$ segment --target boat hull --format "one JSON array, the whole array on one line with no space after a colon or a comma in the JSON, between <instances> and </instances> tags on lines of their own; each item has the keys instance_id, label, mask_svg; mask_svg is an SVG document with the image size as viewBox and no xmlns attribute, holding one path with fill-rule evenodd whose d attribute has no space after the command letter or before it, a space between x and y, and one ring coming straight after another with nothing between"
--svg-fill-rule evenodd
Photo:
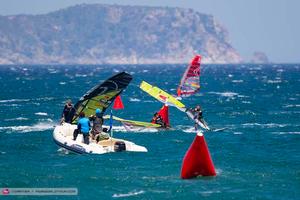
<instances>
[{"instance_id":1,"label":"boat hull","mask_svg":"<svg viewBox=\"0 0 300 200\"><path fill-rule=\"evenodd\" d=\"M77 126L66 123L62 125L56 126L53 133L53 137L54 141L57 145L66 149L73 152L81 154L102 154L106 153L123 151L142 152L147 152L146 148L129 141L124 140L115 138L110 138L106 140L102 140L98 143L94 140L90 140L90 144L83 143L83 137L80 133L75 142L73 139L73 133Z\"/></svg>"}]
</instances>

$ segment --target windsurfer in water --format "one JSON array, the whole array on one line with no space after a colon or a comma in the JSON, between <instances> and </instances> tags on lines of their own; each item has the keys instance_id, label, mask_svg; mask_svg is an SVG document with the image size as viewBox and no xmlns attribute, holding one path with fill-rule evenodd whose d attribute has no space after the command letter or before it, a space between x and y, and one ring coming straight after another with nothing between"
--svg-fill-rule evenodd
<instances>
[{"instance_id":1,"label":"windsurfer in water","mask_svg":"<svg viewBox=\"0 0 300 200\"><path fill-rule=\"evenodd\" d=\"M89 118L93 123L91 134L92 134L92 139L95 139L97 142L101 140L108 139L109 139L109 136L105 133L104 133L102 128L103 122L103 113L99 108L95 110L95 115L94 115Z\"/></svg>"},{"instance_id":2,"label":"windsurfer in water","mask_svg":"<svg viewBox=\"0 0 300 200\"><path fill-rule=\"evenodd\" d=\"M61 118L61 125L63 122L67 123L71 123L74 116L76 112L76 111L72 104L72 102L69 98L69 100L67 100L62 113Z\"/></svg>"},{"instance_id":3,"label":"windsurfer in water","mask_svg":"<svg viewBox=\"0 0 300 200\"><path fill-rule=\"evenodd\" d=\"M163 120L161 116L156 112L153 117L151 121L151 123L155 124L159 124L160 125L164 128L166 128L167 127L165 122Z\"/></svg>"},{"instance_id":4,"label":"windsurfer in water","mask_svg":"<svg viewBox=\"0 0 300 200\"><path fill-rule=\"evenodd\" d=\"M197 107L191 109L191 110L194 115L194 119L196 119L202 122L203 122L203 115L202 110L200 105L195 106ZM195 129L198 130L198 125L199 124L195 123Z\"/></svg>"},{"instance_id":5,"label":"windsurfer in water","mask_svg":"<svg viewBox=\"0 0 300 200\"><path fill-rule=\"evenodd\" d=\"M89 144L89 137L90 123L89 119L85 117L85 113L83 112L81 112L79 116L78 124L77 125L77 130L76 128L73 134L73 140L76 141L76 139L79 133L83 134L84 142L85 144Z\"/></svg>"}]
</instances>

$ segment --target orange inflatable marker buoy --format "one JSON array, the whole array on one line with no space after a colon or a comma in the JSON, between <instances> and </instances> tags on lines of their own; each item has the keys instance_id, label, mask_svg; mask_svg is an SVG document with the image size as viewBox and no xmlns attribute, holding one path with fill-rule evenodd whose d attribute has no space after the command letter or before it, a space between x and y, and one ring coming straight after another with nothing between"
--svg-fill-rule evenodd
<instances>
[{"instance_id":1,"label":"orange inflatable marker buoy","mask_svg":"<svg viewBox=\"0 0 300 200\"><path fill-rule=\"evenodd\" d=\"M216 173L213 162L210 155L206 142L202 133L198 132L193 142L186 153L182 163L181 176L182 179L189 179L194 178L198 176L216 176Z\"/></svg>"}]
</instances>

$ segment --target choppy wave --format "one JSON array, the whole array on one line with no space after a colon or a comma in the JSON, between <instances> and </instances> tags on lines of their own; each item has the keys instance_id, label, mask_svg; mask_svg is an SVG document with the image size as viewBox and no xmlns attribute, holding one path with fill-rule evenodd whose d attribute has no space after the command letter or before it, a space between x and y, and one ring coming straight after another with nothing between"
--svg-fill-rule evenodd
<instances>
[{"instance_id":1,"label":"choppy wave","mask_svg":"<svg viewBox=\"0 0 300 200\"><path fill-rule=\"evenodd\" d=\"M36 113L35 114L35 115L44 116L48 116L48 113L42 112L38 112Z\"/></svg>"},{"instance_id":2,"label":"choppy wave","mask_svg":"<svg viewBox=\"0 0 300 200\"><path fill-rule=\"evenodd\" d=\"M39 123L29 126L10 126L0 127L0 131L2 132L3 131L7 133L21 133L36 132L40 132L48 130L54 129L55 124L53 123L39 122Z\"/></svg>"},{"instance_id":3,"label":"choppy wave","mask_svg":"<svg viewBox=\"0 0 300 200\"><path fill-rule=\"evenodd\" d=\"M279 80L268 80L267 83L273 84L277 83L281 83L283 81Z\"/></svg>"},{"instance_id":4,"label":"choppy wave","mask_svg":"<svg viewBox=\"0 0 300 200\"><path fill-rule=\"evenodd\" d=\"M186 133L194 133L198 132L196 131L194 126L187 126L180 125L176 126L176 129L180 130Z\"/></svg>"},{"instance_id":5,"label":"choppy wave","mask_svg":"<svg viewBox=\"0 0 300 200\"><path fill-rule=\"evenodd\" d=\"M208 92L208 94L214 94L224 97L237 97L235 96L240 97L249 97L247 96L238 94L240 93L233 92L227 91L229 92Z\"/></svg>"},{"instance_id":6,"label":"choppy wave","mask_svg":"<svg viewBox=\"0 0 300 200\"><path fill-rule=\"evenodd\" d=\"M289 104L282 107L287 108L291 108L296 107L300 107L300 104Z\"/></svg>"},{"instance_id":7,"label":"choppy wave","mask_svg":"<svg viewBox=\"0 0 300 200\"><path fill-rule=\"evenodd\" d=\"M242 80L232 80L233 83L241 83L245 81Z\"/></svg>"},{"instance_id":8,"label":"choppy wave","mask_svg":"<svg viewBox=\"0 0 300 200\"><path fill-rule=\"evenodd\" d=\"M30 120L28 118L20 117L17 118L7 119L3 120L6 121L23 121Z\"/></svg>"},{"instance_id":9,"label":"choppy wave","mask_svg":"<svg viewBox=\"0 0 300 200\"><path fill-rule=\"evenodd\" d=\"M296 135L300 134L300 132L294 131L296 132L271 132L274 134L282 135L289 134L293 134L291 135L296 134Z\"/></svg>"},{"instance_id":10,"label":"choppy wave","mask_svg":"<svg viewBox=\"0 0 300 200\"><path fill-rule=\"evenodd\" d=\"M129 98L129 101L134 102L140 102L141 100L137 98Z\"/></svg>"},{"instance_id":11,"label":"choppy wave","mask_svg":"<svg viewBox=\"0 0 300 200\"><path fill-rule=\"evenodd\" d=\"M257 126L263 128L277 128L275 127L279 128L277 127L281 128L284 127L291 126L291 124L283 124L269 123L265 124L255 123L245 123L241 125L244 127L255 127Z\"/></svg>"},{"instance_id":12,"label":"choppy wave","mask_svg":"<svg viewBox=\"0 0 300 200\"><path fill-rule=\"evenodd\" d=\"M251 104L251 102L249 101L242 101L242 103L247 104Z\"/></svg>"},{"instance_id":13,"label":"choppy wave","mask_svg":"<svg viewBox=\"0 0 300 200\"><path fill-rule=\"evenodd\" d=\"M241 132L233 132L233 134L238 135L244 134Z\"/></svg>"},{"instance_id":14,"label":"choppy wave","mask_svg":"<svg viewBox=\"0 0 300 200\"><path fill-rule=\"evenodd\" d=\"M6 100L0 100L0 103L16 102L26 102L31 100L29 99L8 99Z\"/></svg>"},{"instance_id":15,"label":"choppy wave","mask_svg":"<svg viewBox=\"0 0 300 200\"><path fill-rule=\"evenodd\" d=\"M113 196L111 197L116 198L122 198L126 197L135 196L145 193L146 192L142 190L140 191L135 191L123 194L113 194Z\"/></svg>"},{"instance_id":16,"label":"choppy wave","mask_svg":"<svg viewBox=\"0 0 300 200\"><path fill-rule=\"evenodd\" d=\"M207 197L213 194L217 193L221 193L221 191L219 190L210 190L212 191L207 190L209 191L204 191L200 192L201 195L205 197Z\"/></svg>"}]
</instances>

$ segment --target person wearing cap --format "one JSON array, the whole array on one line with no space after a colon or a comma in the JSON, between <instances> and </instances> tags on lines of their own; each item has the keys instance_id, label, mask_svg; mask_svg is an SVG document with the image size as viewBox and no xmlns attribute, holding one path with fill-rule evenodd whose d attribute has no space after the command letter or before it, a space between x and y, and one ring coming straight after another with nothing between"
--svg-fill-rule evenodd
<instances>
[{"instance_id":1,"label":"person wearing cap","mask_svg":"<svg viewBox=\"0 0 300 200\"><path fill-rule=\"evenodd\" d=\"M62 113L61 118L61 125L63 122L67 123L71 123L74 116L76 112L75 108L73 107L72 102L71 100L67 100Z\"/></svg>"},{"instance_id":2,"label":"person wearing cap","mask_svg":"<svg viewBox=\"0 0 300 200\"><path fill-rule=\"evenodd\" d=\"M92 129L91 134L92 132L92 138L97 140L96 141L98 142L100 140L107 139L110 137L107 134L103 133L102 129L103 121L103 114L99 108L95 110L95 115L91 116L90 119L93 123Z\"/></svg>"},{"instance_id":3,"label":"person wearing cap","mask_svg":"<svg viewBox=\"0 0 300 200\"><path fill-rule=\"evenodd\" d=\"M89 119L85 117L85 113L83 112L81 112L79 116L79 119L77 125L77 130L74 131L73 136L73 140L76 141L76 139L79 133L83 134L84 142L85 144L89 144L89 137L90 123Z\"/></svg>"}]
</instances>

